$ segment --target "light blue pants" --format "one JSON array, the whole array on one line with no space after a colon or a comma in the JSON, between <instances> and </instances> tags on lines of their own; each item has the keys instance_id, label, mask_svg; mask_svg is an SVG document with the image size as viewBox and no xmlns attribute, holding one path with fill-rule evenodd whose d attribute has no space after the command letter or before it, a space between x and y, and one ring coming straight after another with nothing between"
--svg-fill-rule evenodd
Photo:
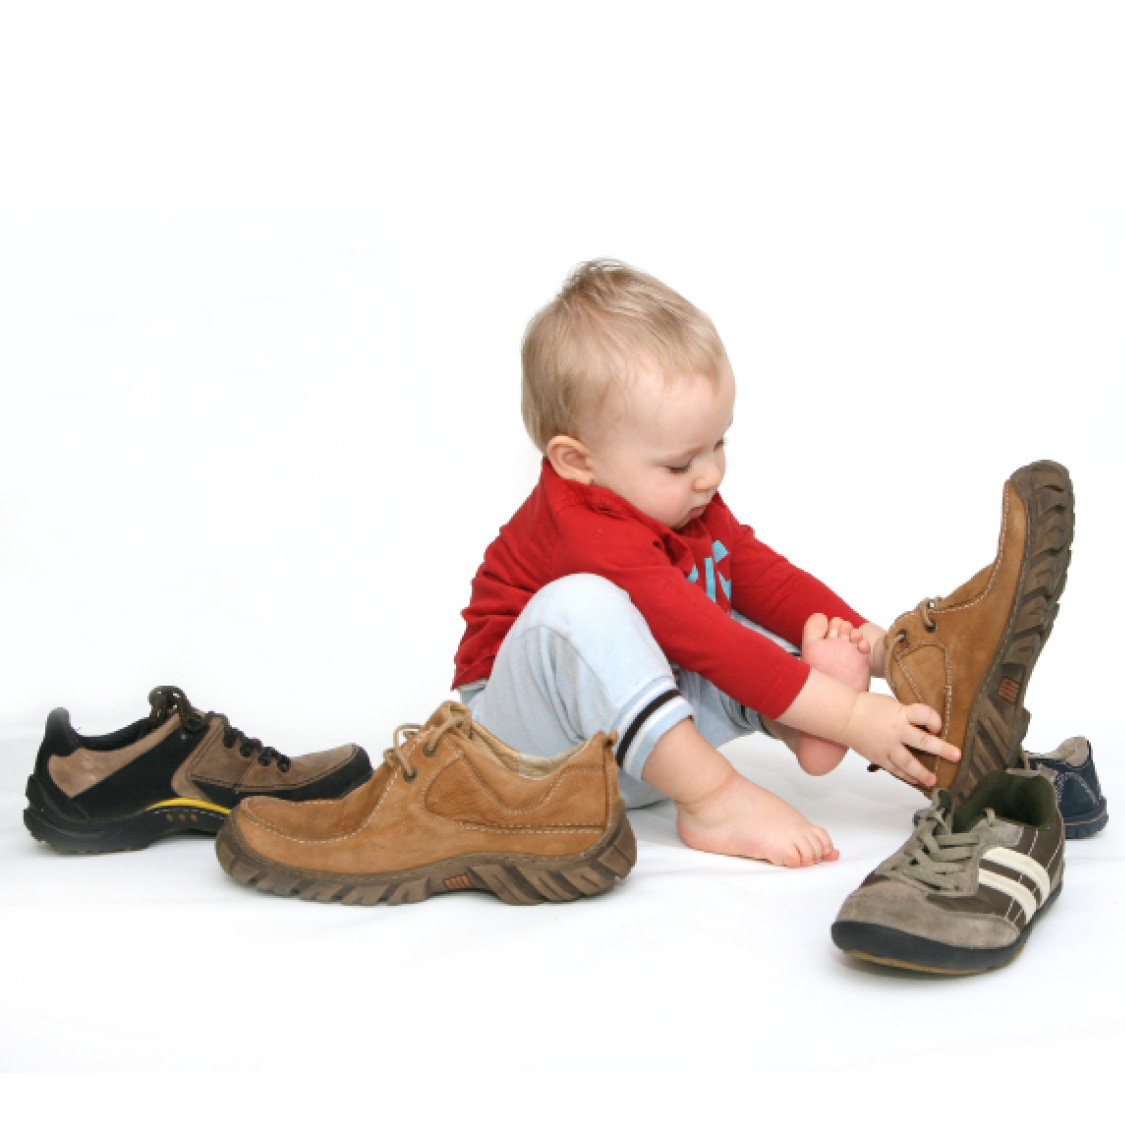
<instances>
[{"instance_id":1,"label":"light blue pants","mask_svg":"<svg viewBox=\"0 0 1125 1125\"><path fill-rule=\"evenodd\" d=\"M626 592L602 577L578 573L558 580L538 590L515 622L499 649L490 678L462 687L461 696L476 721L517 750L537 756L553 756L601 731L618 731L617 754L621 795L628 807L639 807L662 799L663 795L640 779L645 763L658 739L676 724L691 717L704 738L715 746L763 729L759 718L698 674L671 666ZM792 653L796 648L738 614L731 614L743 624L765 634Z\"/></svg>"}]
</instances>

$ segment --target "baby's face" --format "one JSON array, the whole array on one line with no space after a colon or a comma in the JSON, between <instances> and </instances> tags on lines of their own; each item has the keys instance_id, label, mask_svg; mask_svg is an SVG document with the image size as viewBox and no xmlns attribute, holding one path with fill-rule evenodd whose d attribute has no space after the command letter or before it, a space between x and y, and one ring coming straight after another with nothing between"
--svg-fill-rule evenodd
<instances>
[{"instance_id":1,"label":"baby's face","mask_svg":"<svg viewBox=\"0 0 1125 1125\"><path fill-rule=\"evenodd\" d=\"M657 370L642 369L625 389L619 416L611 414L585 442L593 482L623 497L644 514L675 530L701 514L719 487L726 470L724 438L733 420L735 389L732 373L724 369L717 387L704 375L689 374L666 380Z\"/></svg>"}]
</instances>

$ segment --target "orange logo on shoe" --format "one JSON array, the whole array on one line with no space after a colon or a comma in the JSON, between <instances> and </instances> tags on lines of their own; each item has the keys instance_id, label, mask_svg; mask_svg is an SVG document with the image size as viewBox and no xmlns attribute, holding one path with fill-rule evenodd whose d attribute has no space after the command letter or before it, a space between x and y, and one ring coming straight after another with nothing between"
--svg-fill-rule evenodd
<instances>
[{"instance_id":1,"label":"orange logo on shoe","mask_svg":"<svg viewBox=\"0 0 1125 1125\"><path fill-rule=\"evenodd\" d=\"M468 875L464 874L456 876L450 877L443 880L443 885L450 890L473 889L473 885Z\"/></svg>"},{"instance_id":2,"label":"orange logo on shoe","mask_svg":"<svg viewBox=\"0 0 1125 1125\"><path fill-rule=\"evenodd\" d=\"M1019 684L1012 679L1006 677L997 690L997 695L1001 698L1010 703L1014 704L1018 701L1019 688Z\"/></svg>"}]
</instances>

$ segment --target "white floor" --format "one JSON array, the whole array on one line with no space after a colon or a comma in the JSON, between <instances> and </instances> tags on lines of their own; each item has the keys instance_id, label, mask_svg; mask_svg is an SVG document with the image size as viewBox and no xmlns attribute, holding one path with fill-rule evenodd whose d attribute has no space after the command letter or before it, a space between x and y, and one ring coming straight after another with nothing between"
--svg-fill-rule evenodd
<instances>
[{"instance_id":1,"label":"white floor","mask_svg":"<svg viewBox=\"0 0 1125 1125\"><path fill-rule=\"evenodd\" d=\"M802 777L774 744L755 737L734 748L735 761L830 827L843 855L838 863L795 872L693 852L679 843L668 804L633 814L640 855L633 873L606 896L573 904L515 908L472 892L405 907L348 908L284 900L241 888L223 874L205 837L168 840L140 853L65 858L34 842L21 825L22 789L35 747L24 738L6 735L0 743L0 900L6 955L0 963L0 1059L10 1071L99 1070L220 1072L357 1069L388 1074L426 1070L439 1057L452 1072L556 1072L626 1075L642 1081L698 1073L846 1076L853 1081L938 1065L1027 1065L1027 1051L1060 1049L1070 1060L1115 1059L1125 1044L1120 1020L1124 978L1121 967L1123 850L1116 822L1094 839L1069 844L1064 892L1037 928L1021 957L1006 969L973 978L933 979L866 967L841 955L830 942L829 927L842 898L908 834L915 794L884 775L868 775L857 760L844 763L834 785ZM1101 763L1107 790L1121 792L1119 764L1107 752ZM234 1016L238 1043L217 1032Z\"/></svg>"},{"instance_id":2,"label":"white floor","mask_svg":"<svg viewBox=\"0 0 1125 1125\"><path fill-rule=\"evenodd\" d=\"M379 1125L392 1092L537 1121L575 1096L582 1120L599 1121L610 1089L686 1120L763 1117L762 1089L873 1118L876 1093L897 1120L964 1115L965 1089L988 1088L1024 1117L1061 1097L1072 1118L1121 1073L1123 822L1069 849L1066 889L1012 967L975 979L922 981L852 965L831 946L828 929L843 897L909 833L914 794L853 761L829 779L808 780L765 739L738 747L738 766L827 825L843 855L837 864L795 873L693 853L679 844L667 806L636 815L640 862L624 884L598 900L520 910L468 893L403 908L348 909L277 900L230 884L205 838L168 841L138 854L66 859L34 844L21 824L22 790L49 707L65 705L85 732L113 730L142 715L147 691L168 682L290 755L356 739L377 755L397 724L427 717L448 688L471 578L488 543L534 485L539 460L519 421L519 338L579 260L610 255L655 273L715 319L740 384L723 499L768 542L884 626L923 597L948 593L994 557L1004 478L1035 458L1067 464L1079 499L1074 556L1060 617L1028 693L1033 751L1080 733L1092 738L1114 818L1124 816L1115 620L1121 579L1125 146L1125 11L1120 4L961 3L569 0L568 4L194 1L191 5L54 1L5 12L0 51L0 299L0 1066L42 1098L41 1072L81 1071L76 1109L88 1120L91 1090L116 1111L127 1087L94 1072L132 1070L154 1082L145 1117L231 1104L191 1076L280 1070L284 1081L259 1084L321 1122L327 1090L360 1090ZM363 1070L370 1080L302 1084L304 1070ZM700 1090L727 1091L721 1113L700 1113Z\"/></svg>"}]
</instances>

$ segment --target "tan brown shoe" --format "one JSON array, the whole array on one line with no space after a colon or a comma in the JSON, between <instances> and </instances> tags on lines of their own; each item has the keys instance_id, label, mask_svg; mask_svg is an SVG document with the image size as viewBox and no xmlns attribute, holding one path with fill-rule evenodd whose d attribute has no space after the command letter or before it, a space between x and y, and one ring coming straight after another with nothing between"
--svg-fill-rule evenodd
<instances>
[{"instance_id":1,"label":"tan brown shoe","mask_svg":"<svg viewBox=\"0 0 1125 1125\"><path fill-rule=\"evenodd\" d=\"M917 758L938 777L936 788L949 790L956 801L964 797L986 773L1024 763L1022 742L1030 716L1022 705L1031 672L1054 623L1069 564L1074 522L1073 490L1066 468L1045 460L1021 468L1005 483L1000 543L995 561L946 598L929 599L896 620L888 633L887 682L902 703L924 702L944 718L940 738L962 749L962 759L956 763L919 753Z\"/></svg>"},{"instance_id":2,"label":"tan brown shoe","mask_svg":"<svg viewBox=\"0 0 1125 1125\"><path fill-rule=\"evenodd\" d=\"M311 900L366 904L416 902L445 891L483 889L512 904L567 901L604 891L629 872L636 859L635 839L619 797L612 736L600 734L558 756L546 759L519 754L472 721L467 707L447 701L424 726L398 727L394 744L370 780L340 800L308 802L301 807L267 797L245 800L226 822L215 843L220 864L234 879L262 890Z\"/></svg>"}]
</instances>

